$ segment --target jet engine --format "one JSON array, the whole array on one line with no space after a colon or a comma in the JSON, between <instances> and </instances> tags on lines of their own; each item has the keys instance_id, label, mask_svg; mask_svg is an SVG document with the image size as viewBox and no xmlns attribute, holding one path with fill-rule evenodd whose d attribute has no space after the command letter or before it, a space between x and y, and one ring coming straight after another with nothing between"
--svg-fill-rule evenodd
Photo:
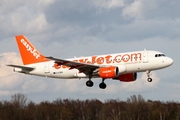
<instances>
[{"instance_id":1,"label":"jet engine","mask_svg":"<svg viewBox=\"0 0 180 120\"><path fill-rule=\"evenodd\" d=\"M126 73L128 74L123 74L118 76L117 78L113 78L114 80L118 80L122 82L131 82L136 80L137 78L137 73Z\"/></svg>"},{"instance_id":2,"label":"jet engine","mask_svg":"<svg viewBox=\"0 0 180 120\"><path fill-rule=\"evenodd\" d=\"M109 78L114 78L118 77L119 73L119 68L115 66L111 66L109 67L105 67L99 68L99 76L102 78L106 78L104 79Z\"/></svg>"}]
</instances>

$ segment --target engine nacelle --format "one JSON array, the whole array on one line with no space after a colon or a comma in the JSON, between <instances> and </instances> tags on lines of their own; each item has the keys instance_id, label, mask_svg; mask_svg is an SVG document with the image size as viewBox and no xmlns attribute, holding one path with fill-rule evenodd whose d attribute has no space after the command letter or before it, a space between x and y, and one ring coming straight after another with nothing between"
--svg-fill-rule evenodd
<instances>
[{"instance_id":1,"label":"engine nacelle","mask_svg":"<svg viewBox=\"0 0 180 120\"><path fill-rule=\"evenodd\" d=\"M137 78L137 73L126 73L128 74L123 74L118 76L117 78L113 78L113 79L118 80L122 82L131 82L136 80Z\"/></svg>"},{"instance_id":2,"label":"engine nacelle","mask_svg":"<svg viewBox=\"0 0 180 120\"><path fill-rule=\"evenodd\" d=\"M105 67L99 68L99 76L102 78L116 78L119 74L119 68L115 66L111 66L109 67Z\"/></svg>"},{"instance_id":3,"label":"engine nacelle","mask_svg":"<svg viewBox=\"0 0 180 120\"><path fill-rule=\"evenodd\" d=\"M125 65L120 65L118 66L117 66L119 70L119 74L121 74L125 72L126 72L127 69Z\"/></svg>"}]
</instances>

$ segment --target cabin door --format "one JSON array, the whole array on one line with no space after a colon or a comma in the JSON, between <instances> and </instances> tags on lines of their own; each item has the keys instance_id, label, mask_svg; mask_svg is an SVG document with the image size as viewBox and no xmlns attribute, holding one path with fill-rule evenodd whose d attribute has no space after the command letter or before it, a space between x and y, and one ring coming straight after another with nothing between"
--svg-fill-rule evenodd
<instances>
[{"instance_id":1,"label":"cabin door","mask_svg":"<svg viewBox=\"0 0 180 120\"><path fill-rule=\"evenodd\" d=\"M143 56L143 63L148 63L149 62L148 57L148 52L146 51L144 51Z\"/></svg>"},{"instance_id":2,"label":"cabin door","mask_svg":"<svg viewBox=\"0 0 180 120\"><path fill-rule=\"evenodd\" d=\"M45 74L49 74L50 73L49 68L49 62L45 62L44 65L44 72Z\"/></svg>"}]
</instances>

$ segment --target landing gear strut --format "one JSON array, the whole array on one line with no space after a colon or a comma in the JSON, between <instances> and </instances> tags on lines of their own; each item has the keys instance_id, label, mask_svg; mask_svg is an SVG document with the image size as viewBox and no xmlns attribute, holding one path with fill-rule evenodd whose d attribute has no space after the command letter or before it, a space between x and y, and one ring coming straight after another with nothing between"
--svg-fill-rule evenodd
<instances>
[{"instance_id":1,"label":"landing gear strut","mask_svg":"<svg viewBox=\"0 0 180 120\"><path fill-rule=\"evenodd\" d=\"M150 71L148 71L146 72L148 77L147 81L150 82L152 82L152 78L150 78L151 74L150 75Z\"/></svg>"},{"instance_id":2,"label":"landing gear strut","mask_svg":"<svg viewBox=\"0 0 180 120\"><path fill-rule=\"evenodd\" d=\"M101 89L105 89L106 87L106 83L105 85L104 80L106 79L102 78L102 81L99 85L99 86Z\"/></svg>"},{"instance_id":3,"label":"landing gear strut","mask_svg":"<svg viewBox=\"0 0 180 120\"><path fill-rule=\"evenodd\" d=\"M92 87L94 84L91 79L92 77L92 72L90 72L89 75L89 79L86 83L86 84L88 87Z\"/></svg>"}]
</instances>

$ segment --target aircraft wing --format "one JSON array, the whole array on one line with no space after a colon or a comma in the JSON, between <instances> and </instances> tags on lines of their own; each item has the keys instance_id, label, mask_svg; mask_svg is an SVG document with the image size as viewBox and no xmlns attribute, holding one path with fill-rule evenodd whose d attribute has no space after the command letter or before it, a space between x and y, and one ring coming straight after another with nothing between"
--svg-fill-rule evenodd
<instances>
[{"instance_id":1,"label":"aircraft wing","mask_svg":"<svg viewBox=\"0 0 180 120\"><path fill-rule=\"evenodd\" d=\"M79 70L80 72L87 73L91 72L96 69L100 67L101 66L90 64L77 62L68 60L62 59L51 57L46 57L47 59L54 60L56 64L57 63L60 65L62 65L70 67L69 69L71 69L75 68Z\"/></svg>"},{"instance_id":2,"label":"aircraft wing","mask_svg":"<svg viewBox=\"0 0 180 120\"><path fill-rule=\"evenodd\" d=\"M35 69L36 68L24 66L16 65L6 65L8 66L17 68L21 68L22 70L31 71Z\"/></svg>"}]
</instances>

